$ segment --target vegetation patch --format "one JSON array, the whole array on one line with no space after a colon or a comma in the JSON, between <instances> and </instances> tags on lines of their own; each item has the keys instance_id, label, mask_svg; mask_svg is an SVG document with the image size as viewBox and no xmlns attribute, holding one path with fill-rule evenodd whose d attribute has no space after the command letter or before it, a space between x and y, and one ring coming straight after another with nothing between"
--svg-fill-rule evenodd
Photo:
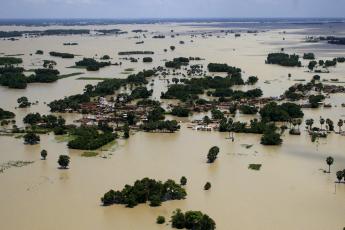
<instances>
[{"instance_id":1,"label":"vegetation patch","mask_svg":"<svg viewBox=\"0 0 345 230\"><path fill-rule=\"evenodd\" d=\"M85 152L80 155L83 157L93 157L98 156L98 153L97 152L87 151L89 152Z\"/></svg>"},{"instance_id":2,"label":"vegetation patch","mask_svg":"<svg viewBox=\"0 0 345 230\"><path fill-rule=\"evenodd\" d=\"M106 206L114 204L122 204L128 207L132 208L141 203L145 203L148 201L150 202L150 206L160 206L162 202L170 200L179 200L184 199L187 194L184 188L183 188L173 180L168 180L165 182L157 181L153 179L145 178L144 179L135 181L134 185L127 185L121 190L117 191L111 190L105 194L101 199L102 203Z\"/></svg>"},{"instance_id":3,"label":"vegetation patch","mask_svg":"<svg viewBox=\"0 0 345 230\"><path fill-rule=\"evenodd\" d=\"M34 161L11 161L1 164L0 165L0 173L2 173L6 170L13 167L21 167L34 163Z\"/></svg>"},{"instance_id":4,"label":"vegetation patch","mask_svg":"<svg viewBox=\"0 0 345 230\"><path fill-rule=\"evenodd\" d=\"M248 169L259 171L261 168L262 164L249 164Z\"/></svg>"}]
</instances>

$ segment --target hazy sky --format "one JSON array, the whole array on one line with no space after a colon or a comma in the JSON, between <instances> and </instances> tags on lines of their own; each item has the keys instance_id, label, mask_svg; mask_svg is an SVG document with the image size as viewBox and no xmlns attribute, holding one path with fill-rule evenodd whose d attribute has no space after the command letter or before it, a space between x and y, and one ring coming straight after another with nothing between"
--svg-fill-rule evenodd
<instances>
[{"instance_id":1,"label":"hazy sky","mask_svg":"<svg viewBox=\"0 0 345 230\"><path fill-rule=\"evenodd\" d=\"M176 17L174 18L216 17L345 17L345 0L0 0L1 5L0 12L0 18L169 18Z\"/></svg>"}]
</instances>

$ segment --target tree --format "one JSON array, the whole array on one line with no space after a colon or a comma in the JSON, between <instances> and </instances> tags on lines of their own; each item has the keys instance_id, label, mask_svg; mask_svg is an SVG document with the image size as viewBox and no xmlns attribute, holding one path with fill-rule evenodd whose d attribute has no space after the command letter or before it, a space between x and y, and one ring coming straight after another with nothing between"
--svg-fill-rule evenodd
<instances>
[{"instance_id":1,"label":"tree","mask_svg":"<svg viewBox=\"0 0 345 230\"><path fill-rule=\"evenodd\" d=\"M312 119L308 119L305 121L306 124L309 128L310 131L314 122L314 120Z\"/></svg>"},{"instance_id":2,"label":"tree","mask_svg":"<svg viewBox=\"0 0 345 230\"><path fill-rule=\"evenodd\" d=\"M40 137L36 134L32 132L28 132L30 133L25 134L23 138L24 138L24 143L27 144L33 145L38 143L39 141L40 143Z\"/></svg>"},{"instance_id":3,"label":"tree","mask_svg":"<svg viewBox=\"0 0 345 230\"><path fill-rule=\"evenodd\" d=\"M211 184L212 183L208 182L204 185L204 190L209 190L211 188Z\"/></svg>"},{"instance_id":4,"label":"tree","mask_svg":"<svg viewBox=\"0 0 345 230\"><path fill-rule=\"evenodd\" d=\"M330 156L326 158L326 163L328 164L329 168L328 173L330 173L330 168L331 166L334 162L334 158Z\"/></svg>"},{"instance_id":5,"label":"tree","mask_svg":"<svg viewBox=\"0 0 345 230\"><path fill-rule=\"evenodd\" d=\"M339 184L344 176L343 173L343 172L344 171L337 171L336 176L337 177Z\"/></svg>"},{"instance_id":6,"label":"tree","mask_svg":"<svg viewBox=\"0 0 345 230\"><path fill-rule=\"evenodd\" d=\"M48 155L46 150L42 150L41 152L41 156L43 160L46 160L47 155Z\"/></svg>"},{"instance_id":7,"label":"tree","mask_svg":"<svg viewBox=\"0 0 345 230\"><path fill-rule=\"evenodd\" d=\"M320 120L321 129L322 131L322 127L325 122L325 119L321 117Z\"/></svg>"},{"instance_id":8,"label":"tree","mask_svg":"<svg viewBox=\"0 0 345 230\"><path fill-rule=\"evenodd\" d=\"M261 144L266 145L280 145L282 143L282 139L280 137L281 135L272 130L267 129L263 134L263 136L261 138Z\"/></svg>"},{"instance_id":9,"label":"tree","mask_svg":"<svg viewBox=\"0 0 345 230\"><path fill-rule=\"evenodd\" d=\"M343 120L339 119L339 120L337 124L339 128L339 134L341 132L341 128L343 125Z\"/></svg>"},{"instance_id":10,"label":"tree","mask_svg":"<svg viewBox=\"0 0 345 230\"><path fill-rule=\"evenodd\" d=\"M180 184L183 186L185 186L187 183L187 178L184 176L182 176L180 180Z\"/></svg>"},{"instance_id":11,"label":"tree","mask_svg":"<svg viewBox=\"0 0 345 230\"><path fill-rule=\"evenodd\" d=\"M174 228L181 229L185 228L185 217L184 213L182 213L180 209L178 209L173 212L173 216L171 217L172 227Z\"/></svg>"},{"instance_id":12,"label":"tree","mask_svg":"<svg viewBox=\"0 0 345 230\"><path fill-rule=\"evenodd\" d=\"M209 163L213 163L217 158L217 156L219 152L219 147L215 146L211 147L209 151L207 156L208 162Z\"/></svg>"},{"instance_id":13,"label":"tree","mask_svg":"<svg viewBox=\"0 0 345 230\"><path fill-rule=\"evenodd\" d=\"M187 211L186 213L182 213L180 209L176 209L178 210L174 211L173 215L171 218L172 226L173 228L184 229L182 228L197 230L213 230L216 228L216 224L214 220L207 215L199 211Z\"/></svg>"},{"instance_id":14,"label":"tree","mask_svg":"<svg viewBox=\"0 0 345 230\"><path fill-rule=\"evenodd\" d=\"M31 104L28 99L28 98L24 96L22 97L21 97L17 99L17 103L19 104L19 108L25 108L30 106Z\"/></svg>"},{"instance_id":15,"label":"tree","mask_svg":"<svg viewBox=\"0 0 345 230\"><path fill-rule=\"evenodd\" d=\"M58 164L59 164L61 168L66 169L68 166L70 162L70 157L67 155L60 155L58 160Z\"/></svg>"},{"instance_id":16,"label":"tree","mask_svg":"<svg viewBox=\"0 0 345 230\"><path fill-rule=\"evenodd\" d=\"M125 124L123 128L124 134L124 138L127 139L129 138L130 134L129 135L130 130L128 124Z\"/></svg>"},{"instance_id":17,"label":"tree","mask_svg":"<svg viewBox=\"0 0 345 230\"><path fill-rule=\"evenodd\" d=\"M302 124L302 120L301 119L297 119L298 130L299 128L300 130L300 125Z\"/></svg>"},{"instance_id":18,"label":"tree","mask_svg":"<svg viewBox=\"0 0 345 230\"><path fill-rule=\"evenodd\" d=\"M158 224L162 224L165 223L165 217L163 216L158 216L156 220L157 225Z\"/></svg>"},{"instance_id":19,"label":"tree","mask_svg":"<svg viewBox=\"0 0 345 230\"><path fill-rule=\"evenodd\" d=\"M203 118L203 122L207 125L211 123L211 121L209 117L208 116L204 116Z\"/></svg>"}]
</instances>

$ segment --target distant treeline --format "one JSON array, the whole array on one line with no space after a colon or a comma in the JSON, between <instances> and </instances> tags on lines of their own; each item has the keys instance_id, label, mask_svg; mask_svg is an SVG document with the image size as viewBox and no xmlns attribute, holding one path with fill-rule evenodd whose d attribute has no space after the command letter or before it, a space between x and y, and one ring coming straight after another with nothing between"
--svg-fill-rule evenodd
<instances>
[{"instance_id":1,"label":"distant treeline","mask_svg":"<svg viewBox=\"0 0 345 230\"><path fill-rule=\"evenodd\" d=\"M36 30L32 31L0 31L0 38L18 37L27 36L25 35L34 36L43 36L64 35L79 35L90 34L91 30L87 29L50 29L48 30L44 30L40 31ZM96 32L104 34L117 34L128 33L119 29L110 29L108 30L93 30Z\"/></svg>"},{"instance_id":2,"label":"distant treeline","mask_svg":"<svg viewBox=\"0 0 345 230\"><path fill-rule=\"evenodd\" d=\"M65 58L74 58L74 54L66 53L64 53L56 52L53 51L49 53L50 55L51 56Z\"/></svg>"},{"instance_id":3,"label":"distant treeline","mask_svg":"<svg viewBox=\"0 0 345 230\"><path fill-rule=\"evenodd\" d=\"M118 55L147 55L154 54L154 52L152 51L125 51L123 52L118 52Z\"/></svg>"}]
</instances>

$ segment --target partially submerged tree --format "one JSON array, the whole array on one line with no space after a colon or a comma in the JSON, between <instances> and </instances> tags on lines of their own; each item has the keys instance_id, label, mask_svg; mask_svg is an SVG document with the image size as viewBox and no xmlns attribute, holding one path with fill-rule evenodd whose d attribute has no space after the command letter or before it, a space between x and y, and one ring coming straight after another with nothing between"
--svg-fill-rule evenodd
<instances>
[{"instance_id":1,"label":"partially submerged tree","mask_svg":"<svg viewBox=\"0 0 345 230\"><path fill-rule=\"evenodd\" d=\"M48 155L46 150L44 148L41 152L41 156L43 160L46 160L47 155Z\"/></svg>"},{"instance_id":2,"label":"partially submerged tree","mask_svg":"<svg viewBox=\"0 0 345 230\"><path fill-rule=\"evenodd\" d=\"M217 158L217 156L219 152L219 147L215 146L211 147L209 151L207 156L208 162L209 163L213 163Z\"/></svg>"},{"instance_id":3,"label":"partially submerged tree","mask_svg":"<svg viewBox=\"0 0 345 230\"><path fill-rule=\"evenodd\" d=\"M328 173L330 173L330 168L331 166L334 162L334 158L330 156L326 158L326 162L329 167Z\"/></svg>"},{"instance_id":4,"label":"partially submerged tree","mask_svg":"<svg viewBox=\"0 0 345 230\"><path fill-rule=\"evenodd\" d=\"M40 141L40 136L39 136L36 134L32 132L28 132L30 133L25 134L23 138L24 138L24 143L26 144L35 145L33 144L38 144Z\"/></svg>"},{"instance_id":5,"label":"partially submerged tree","mask_svg":"<svg viewBox=\"0 0 345 230\"><path fill-rule=\"evenodd\" d=\"M68 166L70 162L70 157L67 155L60 155L58 160L58 164L59 164L61 168L66 169Z\"/></svg>"}]
</instances>

